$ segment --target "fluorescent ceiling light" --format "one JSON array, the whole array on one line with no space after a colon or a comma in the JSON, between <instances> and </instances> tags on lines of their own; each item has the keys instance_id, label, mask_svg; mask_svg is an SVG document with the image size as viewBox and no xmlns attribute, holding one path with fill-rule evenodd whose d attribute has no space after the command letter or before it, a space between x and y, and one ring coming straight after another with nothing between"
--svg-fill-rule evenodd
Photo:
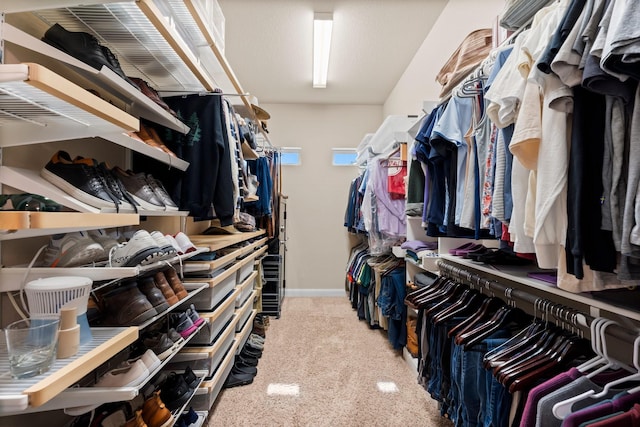
<instances>
[{"instance_id":1,"label":"fluorescent ceiling light","mask_svg":"<svg viewBox=\"0 0 640 427\"><path fill-rule=\"evenodd\" d=\"M332 13L314 13L314 30L313 34L314 38L313 55L313 88L326 88L330 53L332 29L333 20Z\"/></svg>"}]
</instances>

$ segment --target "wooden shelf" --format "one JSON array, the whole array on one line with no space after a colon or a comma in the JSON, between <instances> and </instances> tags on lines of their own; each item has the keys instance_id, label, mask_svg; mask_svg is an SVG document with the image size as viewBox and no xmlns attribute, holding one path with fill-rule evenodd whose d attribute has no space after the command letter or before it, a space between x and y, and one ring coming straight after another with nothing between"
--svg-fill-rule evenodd
<instances>
[{"instance_id":1,"label":"wooden shelf","mask_svg":"<svg viewBox=\"0 0 640 427\"><path fill-rule=\"evenodd\" d=\"M210 251L214 251L254 238L259 237L265 234L265 230L259 230L254 232L242 233L230 235L190 235L189 238L196 246L204 246L208 247Z\"/></svg>"},{"instance_id":2,"label":"wooden shelf","mask_svg":"<svg viewBox=\"0 0 640 427\"><path fill-rule=\"evenodd\" d=\"M139 120L41 65L32 63L22 64L0 64L0 107L7 113L0 115L0 146L5 147L51 141L92 137L102 134L139 130Z\"/></svg>"},{"instance_id":3,"label":"wooden shelf","mask_svg":"<svg viewBox=\"0 0 640 427\"><path fill-rule=\"evenodd\" d=\"M139 216L135 214L100 214L69 212L6 211L0 213L0 223L6 232L0 234L0 240L15 239L66 232L73 230L85 230L126 226L139 224Z\"/></svg>"},{"instance_id":4,"label":"wooden shelf","mask_svg":"<svg viewBox=\"0 0 640 427\"><path fill-rule=\"evenodd\" d=\"M30 407L36 408L41 406L75 383L135 341L138 337L138 328L134 327L127 328L96 328L92 329L93 340L89 343L81 346L78 354L69 359L56 360L51 370L45 374L28 379L16 380L7 375L3 375L0 379L0 414L20 413ZM7 373L9 368L6 346L3 339L0 343L0 366L3 372Z\"/></svg>"},{"instance_id":5,"label":"wooden shelf","mask_svg":"<svg viewBox=\"0 0 640 427\"><path fill-rule=\"evenodd\" d=\"M30 212L22 211L0 211L0 225L1 223L2 234L7 233L14 232L17 230L28 229L30 226Z\"/></svg>"}]
</instances>

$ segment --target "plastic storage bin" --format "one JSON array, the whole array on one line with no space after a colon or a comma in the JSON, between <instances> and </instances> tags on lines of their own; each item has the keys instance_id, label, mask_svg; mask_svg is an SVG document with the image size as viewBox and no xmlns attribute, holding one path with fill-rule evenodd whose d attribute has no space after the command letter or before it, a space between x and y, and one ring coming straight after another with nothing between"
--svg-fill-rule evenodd
<instances>
[{"instance_id":1,"label":"plastic storage bin","mask_svg":"<svg viewBox=\"0 0 640 427\"><path fill-rule=\"evenodd\" d=\"M172 359L170 364L168 364L166 369L178 371L184 371L188 365L193 371L202 371L206 377L211 377L216 370L231 347L235 338L235 322L231 321L226 327L222 333L215 341L212 345L200 347L185 347Z\"/></svg>"},{"instance_id":2,"label":"plastic storage bin","mask_svg":"<svg viewBox=\"0 0 640 427\"><path fill-rule=\"evenodd\" d=\"M235 301L237 290L236 290L224 300L222 302L213 312L199 312L200 316L209 322L202 327L189 343L191 344L208 345L212 344L214 340L220 333L233 317L235 310Z\"/></svg>"},{"instance_id":3,"label":"plastic storage bin","mask_svg":"<svg viewBox=\"0 0 640 427\"><path fill-rule=\"evenodd\" d=\"M191 300L198 311L211 311L236 287L236 275L227 270L215 277L202 277L204 278L190 277L183 279L184 286L188 290L201 286L202 283L206 283L210 286L202 291Z\"/></svg>"},{"instance_id":4,"label":"plastic storage bin","mask_svg":"<svg viewBox=\"0 0 640 427\"><path fill-rule=\"evenodd\" d=\"M241 308L236 309L236 314L239 318L238 322L236 326L236 332L240 332L245 325L246 322L250 316L252 311L253 303L253 298L250 297Z\"/></svg>"},{"instance_id":5,"label":"plastic storage bin","mask_svg":"<svg viewBox=\"0 0 640 427\"><path fill-rule=\"evenodd\" d=\"M246 264L242 265L242 267L238 270L237 275L237 283L241 283L245 281L251 274L254 271L255 257L250 255L251 259L249 260L245 259Z\"/></svg>"},{"instance_id":6,"label":"plastic storage bin","mask_svg":"<svg viewBox=\"0 0 640 427\"><path fill-rule=\"evenodd\" d=\"M235 306L240 307L244 304L254 290L255 281L257 276L257 271L255 271L250 275L236 288L240 291L235 301Z\"/></svg>"}]
</instances>

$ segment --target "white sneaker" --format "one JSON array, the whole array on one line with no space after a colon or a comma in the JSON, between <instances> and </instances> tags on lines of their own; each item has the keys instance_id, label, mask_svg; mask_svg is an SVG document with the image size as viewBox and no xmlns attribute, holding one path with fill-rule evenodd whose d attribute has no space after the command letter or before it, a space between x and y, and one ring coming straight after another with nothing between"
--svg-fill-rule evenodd
<instances>
[{"instance_id":1,"label":"white sneaker","mask_svg":"<svg viewBox=\"0 0 640 427\"><path fill-rule=\"evenodd\" d=\"M162 362L158 357L151 349L147 349L145 353L141 356L134 359L130 359L122 363L121 368L130 367L135 364L138 360L142 360L142 361L150 373L152 373L160 366Z\"/></svg>"},{"instance_id":2,"label":"white sneaker","mask_svg":"<svg viewBox=\"0 0 640 427\"><path fill-rule=\"evenodd\" d=\"M182 249L176 240L172 235L168 234L164 236L172 245L174 249L175 249L177 254L182 255L183 255Z\"/></svg>"},{"instance_id":3,"label":"white sneaker","mask_svg":"<svg viewBox=\"0 0 640 427\"><path fill-rule=\"evenodd\" d=\"M145 380L146 380L150 373L147 367L144 363L142 359L139 359L129 366L113 369L101 377L95 385L97 387L133 387L139 385Z\"/></svg>"},{"instance_id":4,"label":"white sneaker","mask_svg":"<svg viewBox=\"0 0 640 427\"><path fill-rule=\"evenodd\" d=\"M105 258L105 251L102 245L95 241L84 232L79 231L70 233L53 235L43 253L42 258L42 264L47 267L75 267L92 263Z\"/></svg>"},{"instance_id":5,"label":"white sneaker","mask_svg":"<svg viewBox=\"0 0 640 427\"><path fill-rule=\"evenodd\" d=\"M153 231L150 235L155 241L158 247L162 250L163 254L161 259L169 259L174 257L178 254L176 250L170 241L166 238L164 234L159 231Z\"/></svg>"},{"instance_id":6,"label":"white sneaker","mask_svg":"<svg viewBox=\"0 0 640 427\"><path fill-rule=\"evenodd\" d=\"M137 230L128 242L120 244L112 248L109 254L109 265L112 267L130 267L138 265L147 265L157 261L162 256L163 252L158 246L153 237L145 230Z\"/></svg>"},{"instance_id":7,"label":"white sneaker","mask_svg":"<svg viewBox=\"0 0 640 427\"><path fill-rule=\"evenodd\" d=\"M193 244L185 233L181 232L178 232L174 237L180 247L183 254L189 253L197 250L197 249Z\"/></svg>"}]
</instances>

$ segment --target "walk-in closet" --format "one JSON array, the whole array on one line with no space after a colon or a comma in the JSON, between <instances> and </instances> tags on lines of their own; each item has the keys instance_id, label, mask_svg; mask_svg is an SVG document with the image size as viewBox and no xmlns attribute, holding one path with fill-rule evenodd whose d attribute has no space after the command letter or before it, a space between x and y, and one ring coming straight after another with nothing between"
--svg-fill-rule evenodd
<instances>
[{"instance_id":1,"label":"walk-in closet","mask_svg":"<svg viewBox=\"0 0 640 427\"><path fill-rule=\"evenodd\" d=\"M640 252L638 194L639 89L640 5L626 0L160 0L3 0L0 4L0 420L0 427L29 426L67 427L346 426L515 427L640 426Z\"/></svg>"}]
</instances>

